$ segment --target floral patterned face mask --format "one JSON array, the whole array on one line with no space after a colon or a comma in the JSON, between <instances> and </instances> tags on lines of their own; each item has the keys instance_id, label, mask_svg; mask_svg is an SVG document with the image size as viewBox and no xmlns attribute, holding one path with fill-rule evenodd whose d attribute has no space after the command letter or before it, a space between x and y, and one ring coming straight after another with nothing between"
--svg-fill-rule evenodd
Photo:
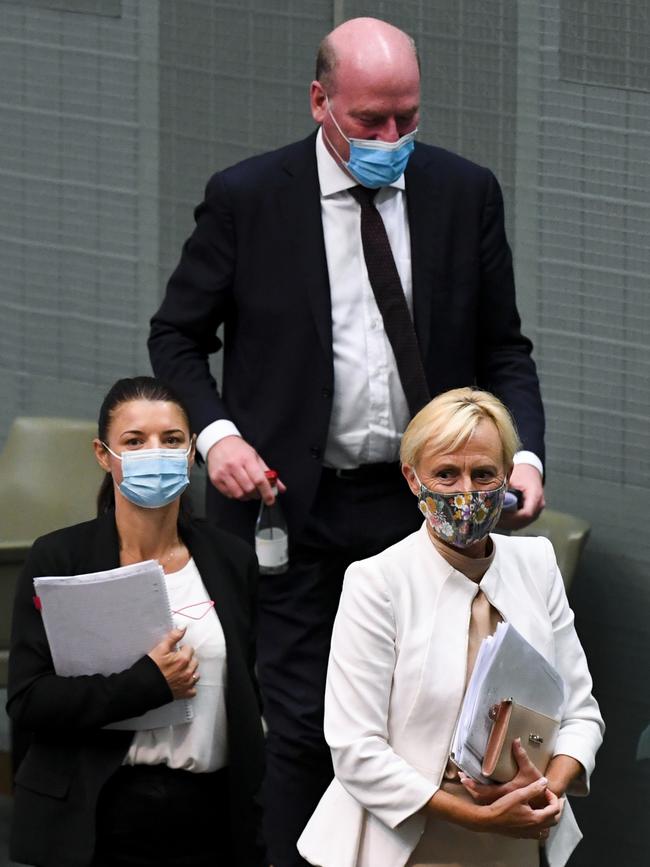
<instances>
[{"instance_id":1,"label":"floral patterned face mask","mask_svg":"<svg viewBox=\"0 0 650 867\"><path fill-rule=\"evenodd\" d=\"M459 548L465 548L486 538L496 525L500 517L507 486L507 479L497 488L492 490L445 493L435 492L424 486L414 471L415 478L420 486L420 492L418 498L420 511L424 514L432 531L445 542Z\"/></svg>"}]
</instances>

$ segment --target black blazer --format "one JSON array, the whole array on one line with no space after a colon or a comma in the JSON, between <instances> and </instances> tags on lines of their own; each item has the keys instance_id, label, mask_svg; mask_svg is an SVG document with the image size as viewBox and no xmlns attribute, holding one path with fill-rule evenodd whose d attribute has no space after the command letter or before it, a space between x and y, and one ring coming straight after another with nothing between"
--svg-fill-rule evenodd
<instances>
[{"instance_id":1,"label":"black blazer","mask_svg":"<svg viewBox=\"0 0 650 867\"><path fill-rule=\"evenodd\" d=\"M126 671L110 676L59 677L55 674L41 616L33 604L33 577L47 575L70 575L113 568L119 566L119 546L113 512L100 518L46 535L35 542L18 583L13 619L7 709L18 734L29 732L27 754L18 757L10 854L17 861L53 867L81 867L90 863L94 849L95 808L101 787L122 762L132 740L132 732L104 730L100 727L169 702L172 695L157 665L146 655ZM191 552L223 627L227 654L227 704L232 833L242 857L236 864L258 867L258 811L253 801L263 775L263 743L258 696L253 672L257 567L251 549L238 539L201 521L180 522L180 534Z\"/></svg>"},{"instance_id":2,"label":"black blazer","mask_svg":"<svg viewBox=\"0 0 650 867\"><path fill-rule=\"evenodd\" d=\"M321 217L314 134L302 141L243 162L214 175L207 185L205 199L195 212L196 228L184 246L180 262L170 280L162 306L152 319L149 348L155 374L176 388L188 405L195 430L219 418L230 418L271 467L276 468L289 488L283 500L290 526L295 532L310 509L319 482L334 390L330 295ZM505 235L501 192L493 173L445 150L417 143L406 170L406 191L411 241L414 320L431 394L474 383L497 394L512 411L524 446L544 460L544 416L530 341L521 334L516 302L511 256ZM255 518L255 504L228 501L209 485L213 511L223 525L246 535ZM225 322L223 389L220 395L208 366L208 356L222 346L215 332Z\"/></svg>"}]
</instances>

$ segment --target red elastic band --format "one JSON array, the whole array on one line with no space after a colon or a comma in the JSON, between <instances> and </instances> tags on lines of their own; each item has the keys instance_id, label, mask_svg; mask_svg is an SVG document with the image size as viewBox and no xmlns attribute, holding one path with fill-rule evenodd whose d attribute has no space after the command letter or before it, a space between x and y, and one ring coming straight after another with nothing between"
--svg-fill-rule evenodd
<instances>
[{"instance_id":1,"label":"red elastic band","mask_svg":"<svg viewBox=\"0 0 650 867\"><path fill-rule=\"evenodd\" d=\"M215 604L213 600L204 601L184 606L177 610L172 610L172 614L181 614L184 616L197 621L203 618ZM207 606L206 610L199 616L183 613L189 608L199 607L197 606Z\"/></svg>"}]
</instances>

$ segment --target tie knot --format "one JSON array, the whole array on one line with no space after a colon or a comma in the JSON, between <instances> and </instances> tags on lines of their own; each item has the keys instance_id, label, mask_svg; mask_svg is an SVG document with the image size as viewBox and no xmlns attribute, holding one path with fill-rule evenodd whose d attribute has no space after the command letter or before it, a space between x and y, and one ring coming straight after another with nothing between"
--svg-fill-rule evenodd
<instances>
[{"instance_id":1,"label":"tie knot","mask_svg":"<svg viewBox=\"0 0 650 867\"><path fill-rule=\"evenodd\" d=\"M379 189L369 188L358 185L349 189L349 193L353 196L362 207L367 206L372 206L376 195Z\"/></svg>"}]
</instances>

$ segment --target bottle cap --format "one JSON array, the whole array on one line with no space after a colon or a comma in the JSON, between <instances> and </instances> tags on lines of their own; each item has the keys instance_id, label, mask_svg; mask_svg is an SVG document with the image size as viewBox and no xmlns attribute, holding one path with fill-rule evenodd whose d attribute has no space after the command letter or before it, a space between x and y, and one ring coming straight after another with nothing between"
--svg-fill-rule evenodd
<instances>
[{"instance_id":1,"label":"bottle cap","mask_svg":"<svg viewBox=\"0 0 650 867\"><path fill-rule=\"evenodd\" d=\"M265 470L265 475L268 481L272 484L277 483L278 475L277 471L271 469Z\"/></svg>"}]
</instances>

